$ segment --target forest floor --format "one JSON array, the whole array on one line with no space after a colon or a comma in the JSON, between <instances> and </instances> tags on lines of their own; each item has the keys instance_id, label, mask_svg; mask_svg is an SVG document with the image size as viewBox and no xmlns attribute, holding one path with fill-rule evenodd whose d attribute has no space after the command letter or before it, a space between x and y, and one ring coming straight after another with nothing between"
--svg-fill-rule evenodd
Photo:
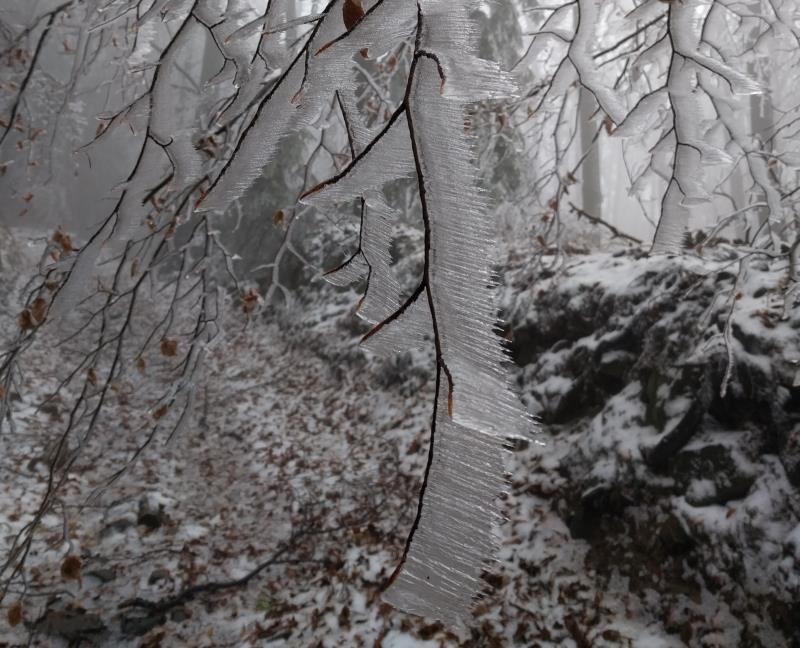
<instances>
[{"instance_id":1,"label":"forest floor","mask_svg":"<svg viewBox=\"0 0 800 648\"><path fill-rule=\"evenodd\" d=\"M1 605L0 646L381 646L386 648L456 646L737 646L735 611L703 585L668 592L690 617L676 609L673 625L660 609L658 584L633 583L623 564L598 565L596 541L577 530L563 503L569 469L567 458L576 441L558 425L514 442L508 457L509 491L505 497L507 521L499 530L501 549L496 564L486 572L484 596L463 628L454 628L399 613L380 601L380 587L396 564L415 512L417 491L425 461L431 402L431 383L426 358L380 361L360 351L346 293L333 306L301 324L298 317L258 318L214 349L194 424L169 442L151 445L126 474L96 494L136 447L126 416L101 432L70 472L59 505L43 520L42 531L28 561L27 582L14 587ZM45 486L52 433L66 414L63 403L36 409L45 377L58 360L57 354L40 353L17 411L17 430L0 438L0 554L31 515ZM664 531L675 546L681 544L681 526ZM777 634L773 646L792 645ZM608 561L626 559L606 551Z\"/></svg>"},{"instance_id":2,"label":"forest floor","mask_svg":"<svg viewBox=\"0 0 800 648\"><path fill-rule=\"evenodd\" d=\"M0 645L25 645L56 646L79 642L112 646L372 646L513 645L535 636L561 646L565 638L639 636L651 622L632 613L623 591L599 593L583 566L584 546L570 540L569 531L525 479L508 497L510 522L504 530L498 569L487 575L487 595L467 628L447 630L433 621L404 616L380 602L379 588L395 565L415 510L418 484L424 465L431 404L424 373L411 380L399 368L366 358L359 350L326 352L330 332L293 330L273 324L255 323L216 351L204 395L208 400L206 419L188 433L148 451L131 471L83 509L77 508L134 449L118 431L109 430L99 462L76 465L65 488L64 508L45 519L42 545L30 559L29 595L22 598L23 623L0 630ZM64 419L58 407L36 412L33 391L18 416L18 434L3 438L3 477L0 486L0 527L5 541L27 520L47 477L45 462L48 431ZM514 456L511 471L543 476L542 457L534 445ZM188 588L239 579L264 566L248 583L181 596ZM61 570L67 555L80 558L80 578L65 577ZM614 611L599 626L595 607ZM656 625L646 632L664 637Z\"/></svg>"}]
</instances>

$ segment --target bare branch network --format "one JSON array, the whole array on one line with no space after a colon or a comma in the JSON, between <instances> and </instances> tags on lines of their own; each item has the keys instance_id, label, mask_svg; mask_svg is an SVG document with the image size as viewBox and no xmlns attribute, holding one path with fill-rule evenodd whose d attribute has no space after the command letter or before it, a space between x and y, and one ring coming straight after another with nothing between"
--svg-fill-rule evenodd
<instances>
[{"instance_id":1,"label":"bare branch network","mask_svg":"<svg viewBox=\"0 0 800 648\"><path fill-rule=\"evenodd\" d=\"M507 192L538 250L531 261L557 263L566 243L563 222L571 213L629 241L638 239L571 191L595 184L621 187L655 226L653 253L677 252L684 247L699 205L712 215L705 243L722 239L742 268L756 254L785 259L792 281L797 279L798 222L796 178L800 101L796 94L800 37L794 0L727 1L575 0L561 4L513 1L514 16L530 31L510 75L479 55L477 14L487 9L478 0L335 0L303 4L271 0L73 0L66 2L14 3L0 11L3 98L0 104L0 188L13 206L5 224L57 216L37 274L27 286L13 341L0 355L0 432L14 433L14 400L22 386L26 354L47 330L55 333L69 369L52 396L68 395L71 410L50 458L48 486L34 514L0 565L4 593L21 579L41 518L51 511L82 449L106 421L107 405L123 391L143 411L135 451L106 482L112 484L154 443L169 440L191 422L203 359L222 333L222 314L235 307L251 317L259 305L290 301L285 264L311 265L299 244L305 219L357 217L356 246L326 276L338 285L365 282L357 313L372 326L362 342L378 354L427 346L434 348L436 386L429 453L414 525L399 564L387 585L386 599L406 610L450 621L465 617L478 590L481 568L494 552L493 526L500 516L495 498L503 488L503 441L533 427L510 389L498 338L492 262L496 230L481 168L523 166L526 180ZM238 250L228 244L246 211L248 192L268 171L291 166L281 146L299 134L305 135L295 195L245 238L280 232L272 260L262 267L269 284L263 297L238 266ZM423 266L410 291L392 273L395 226L409 213L419 213ZM618 163L598 168L595 152L606 145L619 146ZM72 188L88 177L96 180L79 214ZM751 117L749 129L735 116L745 109ZM71 353L77 341L89 344L89 352ZM704 241L688 241L702 254Z\"/></svg>"}]
</instances>

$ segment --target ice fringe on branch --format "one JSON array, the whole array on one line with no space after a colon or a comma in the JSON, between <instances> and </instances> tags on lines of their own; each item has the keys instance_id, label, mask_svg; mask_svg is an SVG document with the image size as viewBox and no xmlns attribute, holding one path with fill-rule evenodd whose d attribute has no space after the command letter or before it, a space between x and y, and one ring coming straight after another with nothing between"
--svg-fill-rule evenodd
<instances>
[{"instance_id":1,"label":"ice fringe on branch","mask_svg":"<svg viewBox=\"0 0 800 648\"><path fill-rule=\"evenodd\" d=\"M343 30L329 4L303 61L296 60L286 73L292 80L280 86L278 101L266 100L232 163L214 182L204 207L215 210L240 195L275 153L274 113L299 124L314 121L325 101L338 89L344 93L343 112L354 103L347 94L350 59L361 52L388 46L386 41L414 35L414 52L403 102L380 131L366 144L358 123L349 128L354 157L345 170L304 194L302 201L322 209L360 200L362 225L359 250L329 277L336 283L348 282L361 271L367 273L368 287L359 314L375 326L364 338L375 351L399 351L425 343L425 335L432 335L436 359L436 390L429 453L416 516L399 564L389 580L384 599L409 612L455 623L467 617L481 586L481 572L495 551L495 526L499 519L497 498L503 488L503 439L526 431L532 424L511 391L503 365L504 356L496 331L495 279L491 269L495 225L487 213L487 198L477 187L472 141L465 125L465 107L472 101L512 96L515 84L495 65L476 56L477 34L469 14L478 7L474 0L435 0L392 2L377 0L350 31ZM404 297L395 281L388 281L391 210L381 192L385 184L407 176L416 177L422 208L425 246L423 276L412 294ZM285 111L287 101L298 106L293 114Z\"/></svg>"}]
</instances>

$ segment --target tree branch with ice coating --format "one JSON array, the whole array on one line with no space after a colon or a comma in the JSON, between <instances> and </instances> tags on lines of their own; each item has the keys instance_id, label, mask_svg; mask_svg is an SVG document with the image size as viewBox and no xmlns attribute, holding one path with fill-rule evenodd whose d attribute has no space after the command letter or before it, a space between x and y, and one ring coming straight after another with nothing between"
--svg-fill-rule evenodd
<instances>
[{"instance_id":1,"label":"tree branch with ice coating","mask_svg":"<svg viewBox=\"0 0 800 648\"><path fill-rule=\"evenodd\" d=\"M424 264L417 288L405 296L387 282L371 285L358 313L374 326L364 337L364 343L377 353L400 351L430 343L434 346L436 384L428 458L419 496L417 513L399 563L388 581L384 599L407 611L452 622L465 618L479 589L481 572L495 550L494 527L500 518L496 500L503 488L503 446L505 438L521 433L531 425L511 391L503 367L504 356L496 332L496 310L491 269L494 224L488 216L486 198L477 187L471 139L465 126L465 107L472 101L508 96L514 87L495 65L476 58L469 15L473 2L428 1L417 3L414 52L404 99L384 128L341 173L313 189L302 200L323 209L352 200L363 201L360 253L370 279L385 274L390 261L388 226L393 217L381 189L397 177L414 177L420 197L424 235ZM351 279L353 256L337 270Z\"/></svg>"}]
</instances>

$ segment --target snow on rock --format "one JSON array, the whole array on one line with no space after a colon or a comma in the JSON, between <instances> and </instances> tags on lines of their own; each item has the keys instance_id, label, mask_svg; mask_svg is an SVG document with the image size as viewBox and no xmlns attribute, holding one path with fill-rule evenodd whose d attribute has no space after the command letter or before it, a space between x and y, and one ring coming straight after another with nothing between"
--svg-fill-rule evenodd
<instances>
[{"instance_id":1,"label":"snow on rock","mask_svg":"<svg viewBox=\"0 0 800 648\"><path fill-rule=\"evenodd\" d=\"M793 541L800 515L800 475L797 446L800 433L800 389L795 378L800 349L800 309L786 282L786 269L748 258L742 271L728 259L644 257L634 251L577 256L545 276L523 266L508 273L505 289L507 336L519 367L519 383L530 408L546 422L542 436L516 455L521 464L514 473L515 501L522 507L518 492L539 494L565 527L552 563L560 562L565 548L574 543L584 548L580 561L589 575L578 579L604 601L608 582L626 579L629 603L687 645L793 645L800 640L800 567ZM607 616L596 611L583 634L595 641ZM523 558L538 579L544 558ZM511 519L516 525L536 513L526 506ZM564 629L581 645L567 623L568 613L563 611ZM526 531L532 538L544 531L534 527Z\"/></svg>"}]
</instances>

